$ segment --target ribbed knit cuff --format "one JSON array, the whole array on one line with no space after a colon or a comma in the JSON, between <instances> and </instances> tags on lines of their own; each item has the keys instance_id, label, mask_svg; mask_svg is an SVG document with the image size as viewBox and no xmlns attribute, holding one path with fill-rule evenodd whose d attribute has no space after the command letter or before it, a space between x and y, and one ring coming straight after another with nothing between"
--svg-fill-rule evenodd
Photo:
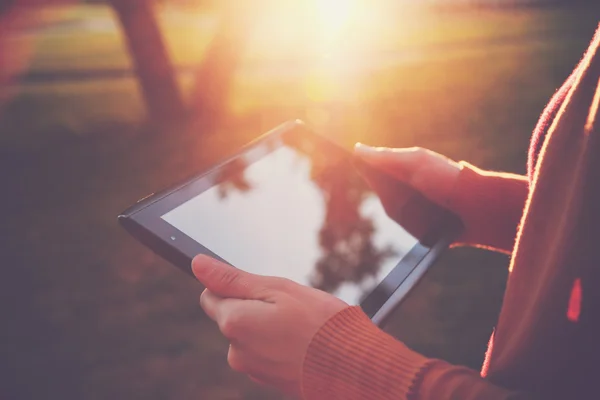
<instances>
[{"instance_id":1,"label":"ribbed knit cuff","mask_svg":"<svg viewBox=\"0 0 600 400\"><path fill-rule=\"evenodd\" d=\"M415 391L421 376L429 365L433 361L413 351L374 325L359 306L346 308L333 317L317 332L310 345L304 362L302 388L305 400L325 399L330 400L342 399L346 400L361 399L415 399Z\"/></svg>"}]
</instances>

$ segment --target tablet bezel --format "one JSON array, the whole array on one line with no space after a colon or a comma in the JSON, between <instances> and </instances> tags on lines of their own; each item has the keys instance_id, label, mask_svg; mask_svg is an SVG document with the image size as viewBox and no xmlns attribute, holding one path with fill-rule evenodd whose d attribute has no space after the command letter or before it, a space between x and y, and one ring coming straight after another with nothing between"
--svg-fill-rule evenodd
<instances>
[{"instance_id":1,"label":"tablet bezel","mask_svg":"<svg viewBox=\"0 0 600 400\"><path fill-rule=\"evenodd\" d=\"M346 152L342 147L310 130L301 120L287 122L264 134L221 163L205 172L198 174L184 182L164 191L147 196L125 211L118 218L122 226L136 238L155 252L188 274L192 276L191 261L197 254L205 254L227 263L228 262L162 219L165 214L217 184L222 168L243 156L251 164L282 145L277 140L283 135L297 129L302 129L322 141L326 141L328 146L336 146ZM416 245L405 255L387 275L360 304L364 312L376 323L381 325L393 309L401 302L434 262L442 251L450 245L460 232L462 227L458 218L450 212L444 211L443 216L435 226L429 227Z\"/></svg>"}]
</instances>

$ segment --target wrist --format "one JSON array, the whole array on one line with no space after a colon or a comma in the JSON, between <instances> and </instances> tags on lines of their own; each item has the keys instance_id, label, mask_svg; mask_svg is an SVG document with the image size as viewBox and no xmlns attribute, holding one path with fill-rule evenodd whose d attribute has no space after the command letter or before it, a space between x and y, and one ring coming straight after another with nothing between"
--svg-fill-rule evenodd
<instances>
[{"instance_id":1,"label":"wrist","mask_svg":"<svg viewBox=\"0 0 600 400\"><path fill-rule=\"evenodd\" d=\"M431 360L409 349L401 343L375 326L359 307L348 307L331 318L317 333L310 344L305 357L301 382L303 395L306 400L337 398L351 399L380 397L384 395L405 398L411 394L422 372Z\"/></svg>"}]
</instances>

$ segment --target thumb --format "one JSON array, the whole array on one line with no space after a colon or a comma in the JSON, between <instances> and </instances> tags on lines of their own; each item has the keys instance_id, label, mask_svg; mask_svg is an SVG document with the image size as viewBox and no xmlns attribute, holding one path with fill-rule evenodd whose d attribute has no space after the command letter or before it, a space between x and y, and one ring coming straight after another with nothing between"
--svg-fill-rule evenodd
<instances>
[{"instance_id":1,"label":"thumb","mask_svg":"<svg viewBox=\"0 0 600 400\"><path fill-rule=\"evenodd\" d=\"M355 152L356 156L368 163L384 170L397 179L406 183L410 183L412 176L425 161L428 155L424 149L416 148L399 148L373 147L365 145L361 143L357 143L355 147Z\"/></svg>"},{"instance_id":2,"label":"thumb","mask_svg":"<svg viewBox=\"0 0 600 400\"><path fill-rule=\"evenodd\" d=\"M445 206L452 191L461 169L461 165L444 156L429 150L417 147L400 149L384 148L376 148L359 144L355 146L355 155L365 162L379 168L400 181L415 189L435 203Z\"/></svg>"},{"instance_id":3,"label":"thumb","mask_svg":"<svg viewBox=\"0 0 600 400\"><path fill-rule=\"evenodd\" d=\"M192 270L195 276L209 291L218 296L226 298L249 299L253 299L253 293L260 283L259 277L218 261L211 257L200 254L195 257L192 262Z\"/></svg>"}]
</instances>

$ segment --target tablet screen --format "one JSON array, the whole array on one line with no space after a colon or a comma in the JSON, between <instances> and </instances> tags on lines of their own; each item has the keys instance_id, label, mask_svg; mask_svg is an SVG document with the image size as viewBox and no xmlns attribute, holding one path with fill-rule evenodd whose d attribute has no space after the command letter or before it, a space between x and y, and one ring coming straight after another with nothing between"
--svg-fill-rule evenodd
<instances>
[{"instance_id":1,"label":"tablet screen","mask_svg":"<svg viewBox=\"0 0 600 400\"><path fill-rule=\"evenodd\" d=\"M310 141L293 143L282 141L275 144L265 144L260 156L243 156L226 165L210 187L161 216L163 220L236 267L255 274L284 277L331 293L352 305L358 305L418 242L418 239L389 217L380 200L353 165L351 155L344 150L326 151Z\"/></svg>"}]
</instances>

